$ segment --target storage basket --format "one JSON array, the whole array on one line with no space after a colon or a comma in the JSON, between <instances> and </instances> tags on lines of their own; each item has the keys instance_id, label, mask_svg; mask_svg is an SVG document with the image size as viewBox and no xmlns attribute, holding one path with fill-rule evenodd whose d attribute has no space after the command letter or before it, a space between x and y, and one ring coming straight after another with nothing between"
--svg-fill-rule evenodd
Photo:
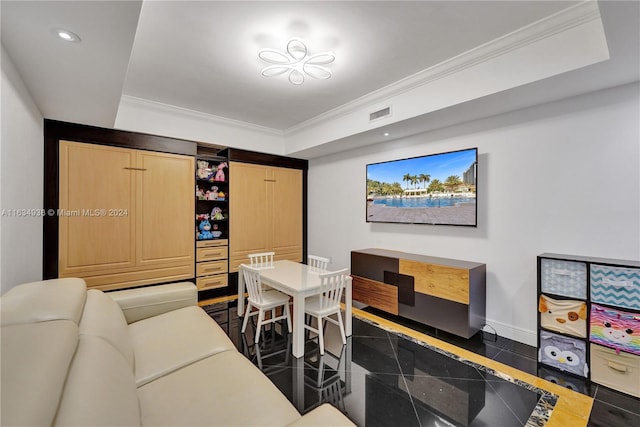
<instances>
[{"instance_id":1,"label":"storage basket","mask_svg":"<svg viewBox=\"0 0 640 427\"><path fill-rule=\"evenodd\" d=\"M640 269L624 268L607 266L592 264L590 267L591 289L591 301L598 303L636 310L640 310Z\"/></svg>"},{"instance_id":2,"label":"storage basket","mask_svg":"<svg viewBox=\"0 0 640 427\"><path fill-rule=\"evenodd\" d=\"M617 352L622 351L629 353L640 355L640 314L615 309L608 307L601 306L597 304L592 304L590 316L590 334L589 341L615 349Z\"/></svg>"},{"instance_id":3,"label":"storage basket","mask_svg":"<svg viewBox=\"0 0 640 427\"><path fill-rule=\"evenodd\" d=\"M567 337L550 332L542 330L540 332L540 345L538 357L539 362L551 367L586 378L588 375L588 369L586 351L586 342L575 338Z\"/></svg>"},{"instance_id":4,"label":"storage basket","mask_svg":"<svg viewBox=\"0 0 640 427\"><path fill-rule=\"evenodd\" d=\"M591 381L640 398L640 356L623 353L617 354L614 350L591 344L591 364L592 368L591 377Z\"/></svg>"},{"instance_id":5,"label":"storage basket","mask_svg":"<svg viewBox=\"0 0 640 427\"><path fill-rule=\"evenodd\" d=\"M587 293L587 271L586 264L582 262L549 259L543 258L541 261L541 292L549 294L553 294L580 299L586 299Z\"/></svg>"},{"instance_id":6,"label":"storage basket","mask_svg":"<svg viewBox=\"0 0 640 427\"><path fill-rule=\"evenodd\" d=\"M578 337L587 338L587 306L585 301L573 300L561 300L553 299L545 295L541 295L539 301L540 323L543 328L550 330L567 334Z\"/></svg>"}]
</instances>

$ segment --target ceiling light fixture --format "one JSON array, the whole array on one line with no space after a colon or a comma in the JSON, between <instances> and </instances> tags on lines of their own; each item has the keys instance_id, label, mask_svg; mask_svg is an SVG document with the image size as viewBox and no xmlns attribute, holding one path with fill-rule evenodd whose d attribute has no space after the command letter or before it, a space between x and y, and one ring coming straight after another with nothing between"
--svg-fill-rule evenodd
<instances>
[{"instance_id":1,"label":"ceiling light fixture","mask_svg":"<svg viewBox=\"0 0 640 427\"><path fill-rule=\"evenodd\" d=\"M335 61L335 54L332 52L322 52L311 55L308 54L308 50L306 45L300 38L292 38L287 42L286 51L269 48L263 48L258 51L258 57L262 60L272 65L267 66L261 70L262 75L266 77L270 77L288 73L289 82L295 85L300 85L304 82L305 76L311 77L317 79L327 79L331 77L332 73L325 65L329 64Z\"/></svg>"},{"instance_id":2,"label":"ceiling light fixture","mask_svg":"<svg viewBox=\"0 0 640 427\"><path fill-rule=\"evenodd\" d=\"M387 132L386 132L382 135L387 136L391 135Z\"/></svg>"},{"instance_id":3,"label":"ceiling light fixture","mask_svg":"<svg viewBox=\"0 0 640 427\"><path fill-rule=\"evenodd\" d=\"M52 30L54 31L52 32L60 38L68 42L79 42L81 41L80 37L76 34L68 30L64 29L58 29L60 28Z\"/></svg>"}]
</instances>

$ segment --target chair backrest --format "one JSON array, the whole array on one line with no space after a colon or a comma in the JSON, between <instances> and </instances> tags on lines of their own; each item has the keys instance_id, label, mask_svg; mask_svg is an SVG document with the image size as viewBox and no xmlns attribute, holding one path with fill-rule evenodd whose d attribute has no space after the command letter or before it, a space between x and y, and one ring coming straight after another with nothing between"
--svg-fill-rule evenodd
<instances>
[{"instance_id":1,"label":"chair backrest","mask_svg":"<svg viewBox=\"0 0 640 427\"><path fill-rule=\"evenodd\" d=\"M261 253L256 253L248 255L250 262L250 266L254 268L260 268L273 267L273 259L275 252L265 252Z\"/></svg>"},{"instance_id":2,"label":"chair backrest","mask_svg":"<svg viewBox=\"0 0 640 427\"><path fill-rule=\"evenodd\" d=\"M324 273L319 275L322 291L320 301L320 308L325 309L339 307L344 289L346 285L348 277L348 269L344 269L336 271Z\"/></svg>"},{"instance_id":3,"label":"chair backrest","mask_svg":"<svg viewBox=\"0 0 640 427\"><path fill-rule=\"evenodd\" d=\"M307 260L308 267L309 266L315 268L319 270L327 270L327 267L330 261L328 258L318 256L314 255L308 255Z\"/></svg>"},{"instance_id":4,"label":"chair backrest","mask_svg":"<svg viewBox=\"0 0 640 427\"><path fill-rule=\"evenodd\" d=\"M260 275L260 270L252 267L245 264L241 264L240 267L241 274L243 275L245 286L249 295L249 300L259 303L263 302L262 301L262 289Z\"/></svg>"}]
</instances>

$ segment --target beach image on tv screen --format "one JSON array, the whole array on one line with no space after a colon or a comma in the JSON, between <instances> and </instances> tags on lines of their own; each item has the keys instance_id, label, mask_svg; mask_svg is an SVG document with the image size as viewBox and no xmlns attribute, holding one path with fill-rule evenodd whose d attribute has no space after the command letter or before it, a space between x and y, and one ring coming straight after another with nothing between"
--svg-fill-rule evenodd
<instances>
[{"instance_id":1,"label":"beach image on tv screen","mask_svg":"<svg viewBox=\"0 0 640 427\"><path fill-rule=\"evenodd\" d=\"M383 222L477 226L476 193L477 148L463 150L379 163L367 165L367 201L366 216L368 222Z\"/></svg>"}]
</instances>

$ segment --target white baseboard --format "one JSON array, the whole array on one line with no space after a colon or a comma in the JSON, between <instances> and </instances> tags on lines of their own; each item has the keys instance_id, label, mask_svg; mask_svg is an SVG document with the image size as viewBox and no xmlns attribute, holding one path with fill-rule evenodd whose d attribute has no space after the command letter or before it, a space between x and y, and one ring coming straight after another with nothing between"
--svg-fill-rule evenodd
<instances>
[{"instance_id":1,"label":"white baseboard","mask_svg":"<svg viewBox=\"0 0 640 427\"><path fill-rule=\"evenodd\" d=\"M499 336L503 337L529 345L533 346L537 346L537 332L520 328L491 319L486 319L487 325L494 329ZM489 328L485 327L485 331L492 332Z\"/></svg>"}]
</instances>

